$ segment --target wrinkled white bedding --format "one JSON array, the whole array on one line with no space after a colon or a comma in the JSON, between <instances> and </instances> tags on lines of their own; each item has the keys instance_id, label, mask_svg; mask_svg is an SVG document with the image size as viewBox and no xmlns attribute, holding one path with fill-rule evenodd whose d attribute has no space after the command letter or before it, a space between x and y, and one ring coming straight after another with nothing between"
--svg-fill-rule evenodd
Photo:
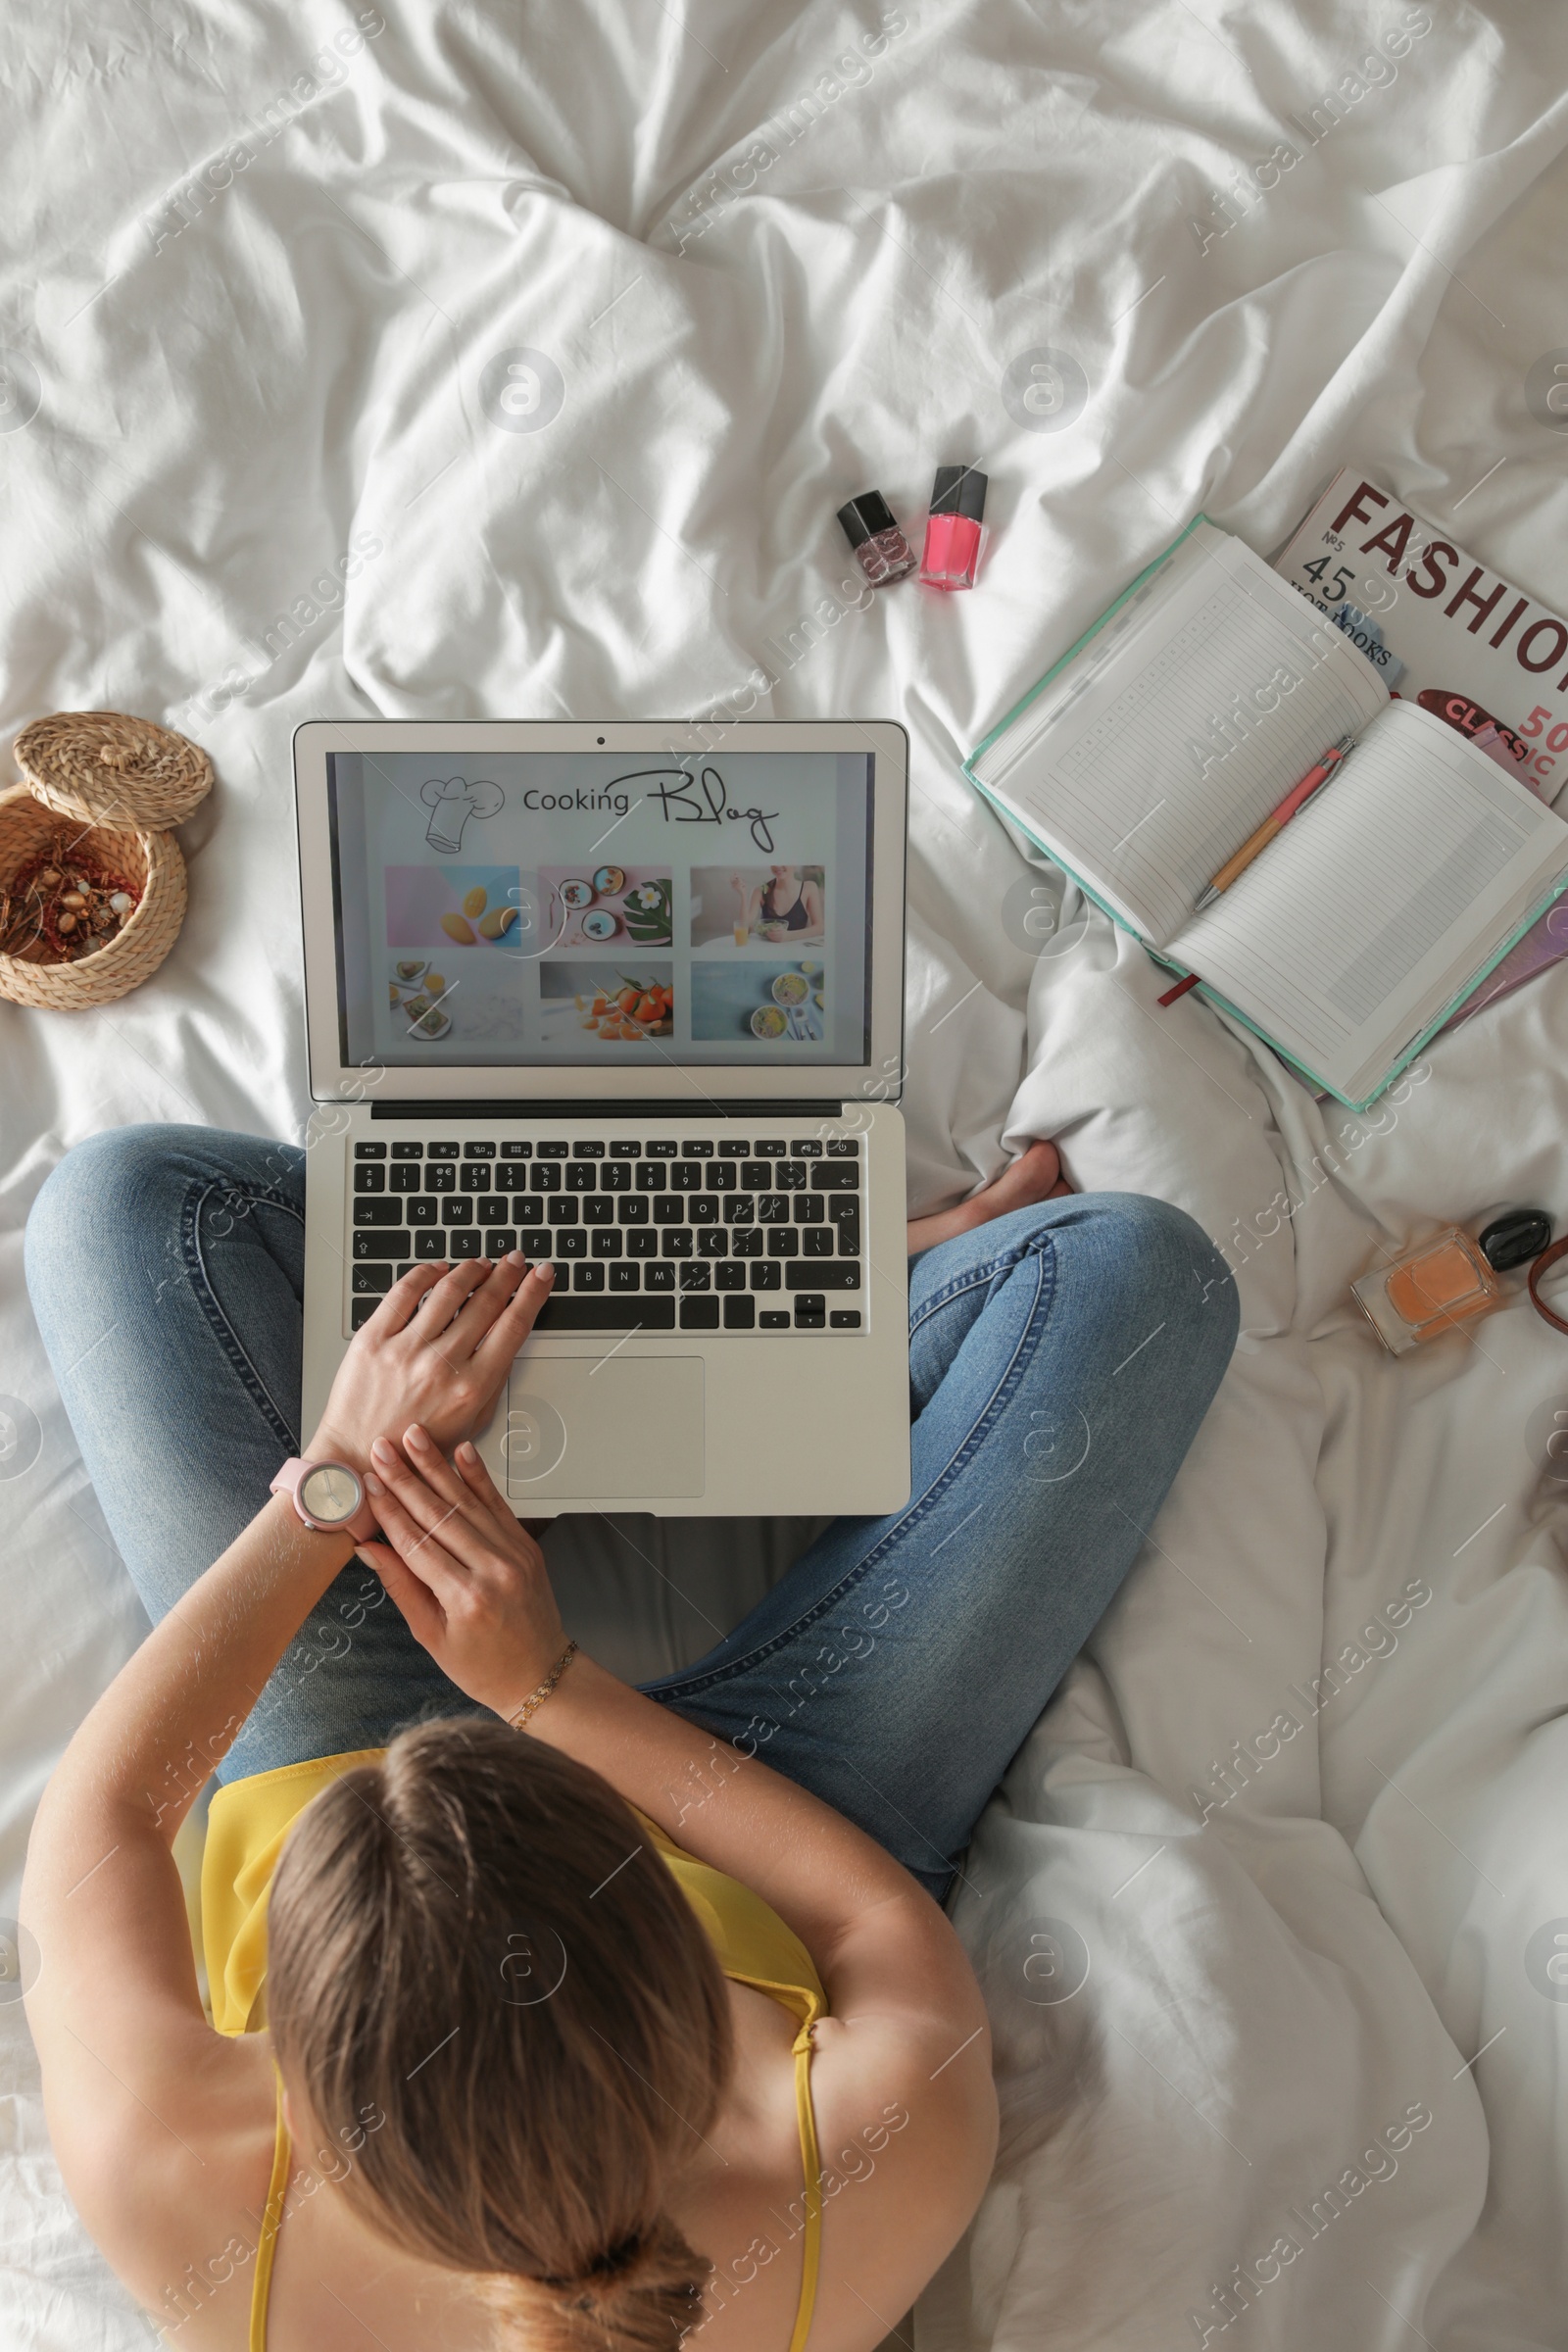
<instances>
[{"instance_id":1,"label":"wrinkled white bedding","mask_svg":"<svg viewBox=\"0 0 1568 2352\"><path fill-rule=\"evenodd\" d=\"M1361 1121L1325 1107L1196 1000L1160 1014L1142 952L1061 898L962 787L957 760L1123 582L1199 508L1270 550L1336 464L1355 458L1546 602L1564 606L1562 438L1526 406L1524 376L1561 332L1565 25L1530 6L1019 5L1017 0L685 5L294 11L210 0L102 12L24 0L7 20L4 732L52 708L114 706L171 719L212 750L220 790L185 832L193 900L179 947L153 984L104 1013L56 1018L0 1006L0 1369L8 1699L0 1741L0 1912L14 1901L31 1805L70 1729L137 1639L139 1618L64 1421L21 1286L21 1225L59 1152L100 1125L166 1118L298 1135L305 1100L289 731L326 713L900 715L914 756L907 1027L913 1206L959 1193L1028 1134L1058 1135L1077 1184L1155 1192L1189 1206L1239 1264L1246 1329L1232 1372L1139 1567L985 1817L956 1908L997 2020L1005 2134L995 2182L969 2235L918 2307L918 2352L1157 2352L1193 2344L1520 2352L1566 2343L1560 2076L1568 1892L1558 1795L1567 1764L1568 1601L1548 1438L1568 1399L1568 1346L1523 1306L1396 1366L1351 1319L1346 1286L1380 1241L1525 1200L1568 1213L1568 977L1561 968L1428 1054L1416 1081ZM49 2157L21 2006L0 1996L0 2336L43 2352L117 2352L148 2336L70 2214ZM833 508L875 481L912 523L938 460L987 467L993 543L975 595L858 594ZM577 1606L618 1610L648 1667L697 1651L770 1568L665 1557L675 1598L621 1548L577 1562ZM1082 414L1004 405L1007 365L1047 348L1082 370ZM539 408L503 430L486 405L492 360L543 352ZM104 1306L81 1269L83 1345Z\"/></svg>"}]
</instances>

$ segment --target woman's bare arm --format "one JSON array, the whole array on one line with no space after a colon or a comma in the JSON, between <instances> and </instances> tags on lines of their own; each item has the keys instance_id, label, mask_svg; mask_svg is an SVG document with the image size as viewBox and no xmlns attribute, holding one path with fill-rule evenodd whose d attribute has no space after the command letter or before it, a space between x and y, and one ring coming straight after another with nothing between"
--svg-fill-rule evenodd
<instances>
[{"instance_id":1,"label":"woman's bare arm","mask_svg":"<svg viewBox=\"0 0 1568 2352\"><path fill-rule=\"evenodd\" d=\"M50 2129L69 2180L73 2147L136 2147L176 2083L188 2119L206 2086L227 2082L229 2049L207 2026L198 1992L182 1890L170 1849L175 1832L318 1598L355 1552L352 1538L311 1530L284 1496L274 1496L138 1648L79 1728L46 1788L31 1834L21 1913L40 1958L26 2007L41 2060ZM524 1276L520 1260L495 1277L466 1266L444 1279L435 1267L400 1286L353 1343L309 1453L368 1464L373 1434L423 1408L456 1436L479 1419L531 1325L549 1283ZM172 2124L165 2128L171 2144L185 2142Z\"/></svg>"},{"instance_id":2,"label":"woman's bare arm","mask_svg":"<svg viewBox=\"0 0 1568 2352\"><path fill-rule=\"evenodd\" d=\"M306 1528L285 1496L274 1496L149 1637L83 1721L45 1789L32 1831L22 1893L21 1921L38 1947L38 1977L25 1995L54 2150L71 2192L105 2252L139 2293L157 2287L138 2268L139 2201L146 2194L155 2212L190 2189L235 2123L234 2091L251 2078L243 2057L208 2026L198 1990L184 1896L171 1847L174 1834L309 1611L352 1554L352 1540Z\"/></svg>"}]
</instances>

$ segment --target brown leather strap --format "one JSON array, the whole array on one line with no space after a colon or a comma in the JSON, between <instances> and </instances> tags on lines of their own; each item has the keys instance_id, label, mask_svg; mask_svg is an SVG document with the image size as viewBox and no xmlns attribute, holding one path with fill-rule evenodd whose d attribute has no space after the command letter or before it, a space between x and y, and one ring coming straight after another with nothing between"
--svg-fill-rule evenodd
<instances>
[{"instance_id":1,"label":"brown leather strap","mask_svg":"<svg viewBox=\"0 0 1568 2352\"><path fill-rule=\"evenodd\" d=\"M1546 1249L1533 1261L1528 1279L1529 1295L1539 1314L1559 1332L1568 1335L1568 1321L1555 1312L1543 1301L1538 1287L1541 1277L1568 1253L1568 1236L1564 1236Z\"/></svg>"}]
</instances>

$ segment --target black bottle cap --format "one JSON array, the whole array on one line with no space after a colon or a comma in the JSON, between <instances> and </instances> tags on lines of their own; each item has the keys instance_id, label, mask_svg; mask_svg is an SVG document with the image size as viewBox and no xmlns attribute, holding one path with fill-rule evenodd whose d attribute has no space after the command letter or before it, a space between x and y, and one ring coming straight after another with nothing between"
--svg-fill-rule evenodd
<instances>
[{"instance_id":1,"label":"black bottle cap","mask_svg":"<svg viewBox=\"0 0 1568 2352\"><path fill-rule=\"evenodd\" d=\"M1494 1271L1505 1271L1532 1260L1547 1247L1551 1237L1551 1219L1544 1212L1528 1208L1505 1213L1491 1223L1478 1237L1478 1245L1484 1256Z\"/></svg>"},{"instance_id":2,"label":"black bottle cap","mask_svg":"<svg viewBox=\"0 0 1568 2352\"><path fill-rule=\"evenodd\" d=\"M978 522L983 518L988 483L987 475L972 466L943 466L936 469L929 513L962 515Z\"/></svg>"},{"instance_id":3,"label":"black bottle cap","mask_svg":"<svg viewBox=\"0 0 1568 2352\"><path fill-rule=\"evenodd\" d=\"M837 516L852 547L856 547L887 530L898 528L896 517L882 494L876 490L871 490L852 500L839 510Z\"/></svg>"}]
</instances>

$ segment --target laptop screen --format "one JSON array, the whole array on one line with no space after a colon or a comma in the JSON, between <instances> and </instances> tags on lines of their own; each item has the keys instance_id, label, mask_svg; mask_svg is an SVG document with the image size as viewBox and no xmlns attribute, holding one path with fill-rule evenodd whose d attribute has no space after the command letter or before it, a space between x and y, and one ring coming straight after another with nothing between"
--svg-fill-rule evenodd
<instances>
[{"instance_id":1,"label":"laptop screen","mask_svg":"<svg viewBox=\"0 0 1568 2352\"><path fill-rule=\"evenodd\" d=\"M871 871L874 754L764 751L675 759L581 752L462 755L351 751L326 755L341 1054L347 1066L684 1064L720 1066L855 1065L870 1061Z\"/></svg>"}]
</instances>

